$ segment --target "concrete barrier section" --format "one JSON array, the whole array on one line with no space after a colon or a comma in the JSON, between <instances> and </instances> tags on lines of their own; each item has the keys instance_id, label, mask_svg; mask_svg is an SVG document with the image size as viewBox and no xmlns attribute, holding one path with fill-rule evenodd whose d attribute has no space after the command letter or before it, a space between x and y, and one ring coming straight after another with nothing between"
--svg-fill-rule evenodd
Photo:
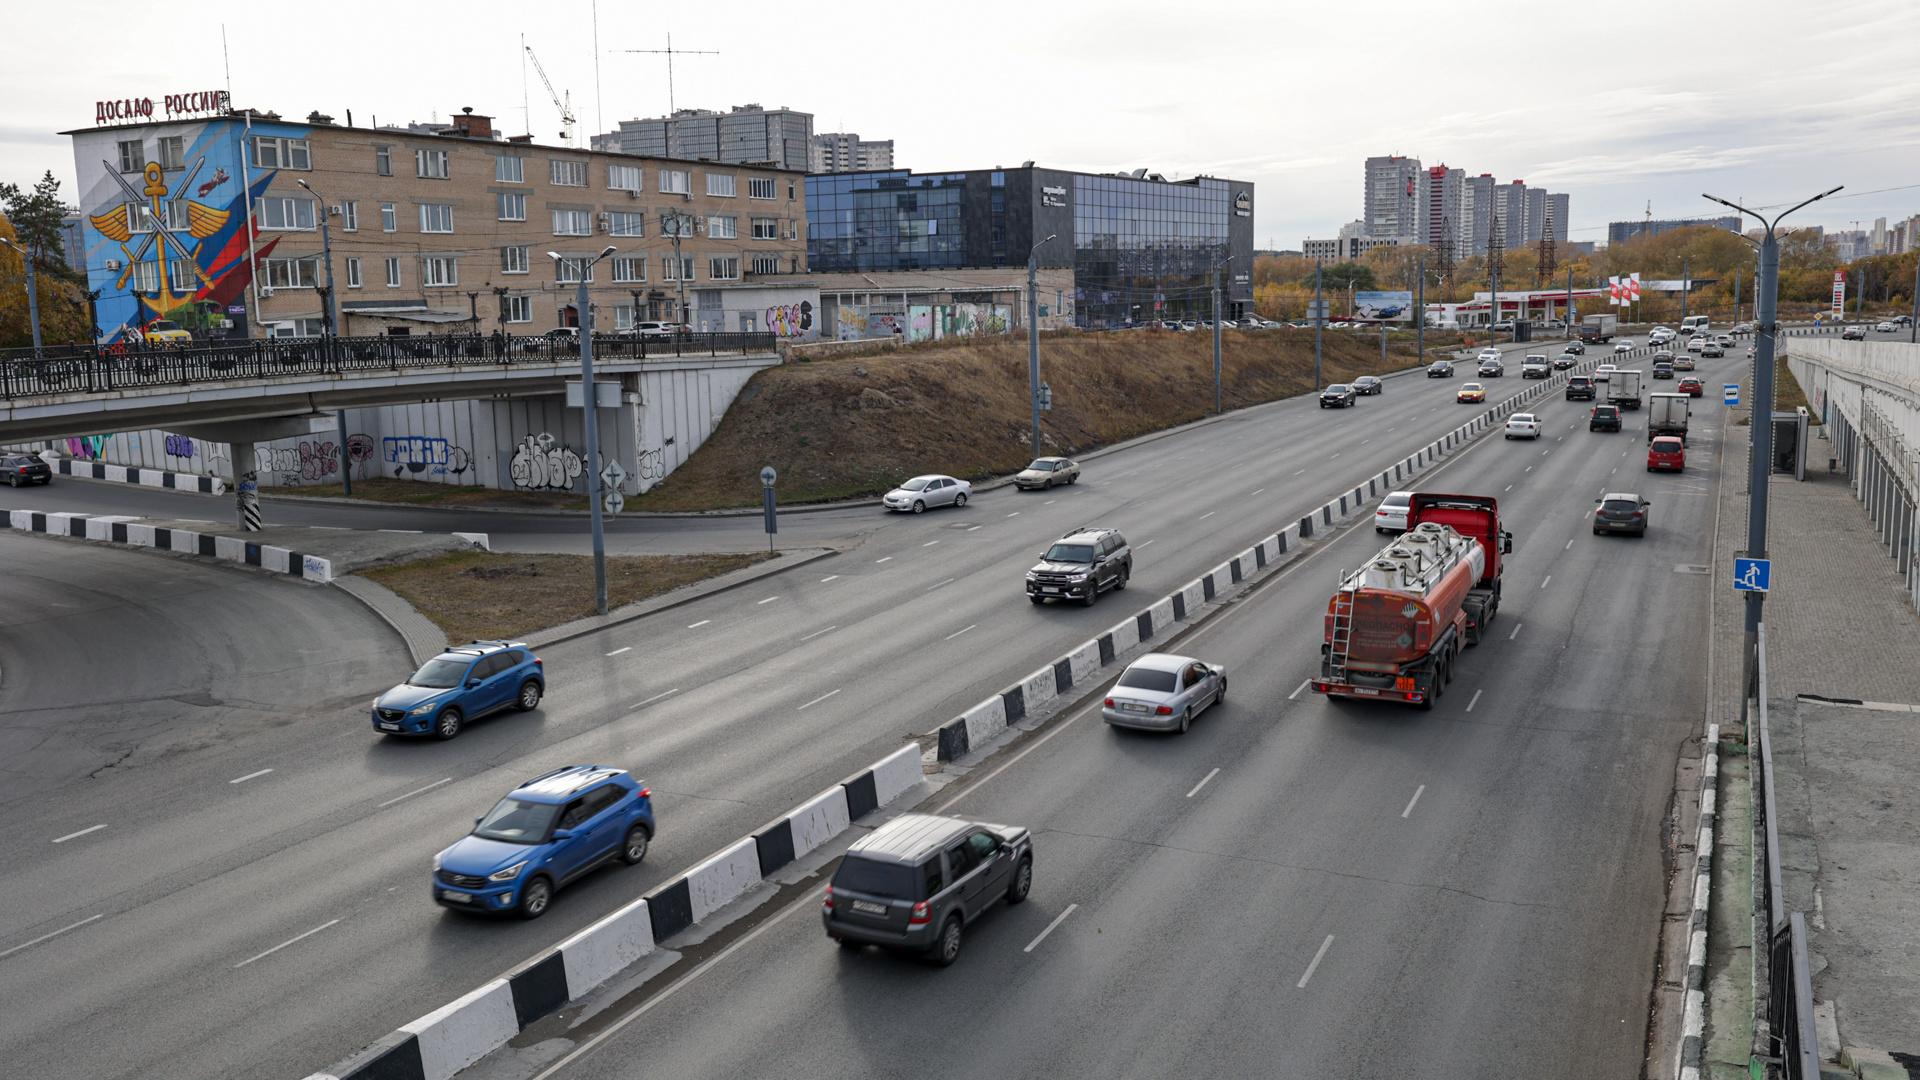
<instances>
[{"instance_id":1,"label":"concrete barrier section","mask_svg":"<svg viewBox=\"0 0 1920 1080\"><path fill-rule=\"evenodd\" d=\"M924 774L921 763L921 751L917 744L910 744L874 765L872 770L877 801L881 805L885 805L923 780Z\"/></svg>"},{"instance_id":2,"label":"concrete barrier section","mask_svg":"<svg viewBox=\"0 0 1920 1080\"><path fill-rule=\"evenodd\" d=\"M1202 580L1197 579L1185 586L1173 597L1176 608L1176 618L1183 620L1193 618L1206 601L1205 588Z\"/></svg>"},{"instance_id":3,"label":"concrete barrier section","mask_svg":"<svg viewBox=\"0 0 1920 1080\"><path fill-rule=\"evenodd\" d=\"M1050 664L1021 680L1019 684L1027 712L1034 712L1059 695L1054 667Z\"/></svg>"},{"instance_id":4,"label":"concrete barrier section","mask_svg":"<svg viewBox=\"0 0 1920 1080\"><path fill-rule=\"evenodd\" d=\"M846 790L841 784L834 787L795 809L788 819L792 840L792 857L797 858L810 852L847 829L851 825ZM917 746L914 766L918 769Z\"/></svg>"},{"instance_id":5,"label":"concrete barrier section","mask_svg":"<svg viewBox=\"0 0 1920 1080\"><path fill-rule=\"evenodd\" d=\"M226 536L215 536L215 554L217 558L240 562L246 562L246 544L237 538Z\"/></svg>"},{"instance_id":6,"label":"concrete barrier section","mask_svg":"<svg viewBox=\"0 0 1920 1080\"><path fill-rule=\"evenodd\" d=\"M748 836L690 870L686 876L693 921L698 922L739 896L761 880L756 842Z\"/></svg>"},{"instance_id":7,"label":"concrete barrier section","mask_svg":"<svg viewBox=\"0 0 1920 1080\"><path fill-rule=\"evenodd\" d=\"M1101 666L1099 643L1096 639L1085 643L1064 657L1069 666L1072 682L1076 684L1098 671ZM1171 621L1171 601L1162 601L1167 607L1166 620ZM1156 616L1156 624L1160 620Z\"/></svg>"},{"instance_id":8,"label":"concrete barrier section","mask_svg":"<svg viewBox=\"0 0 1920 1080\"><path fill-rule=\"evenodd\" d=\"M1113 650L1116 657L1139 644L1138 625L1137 619L1130 617L1106 631L1106 636L1110 636L1113 644Z\"/></svg>"},{"instance_id":9,"label":"concrete barrier section","mask_svg":"<svg viewBox=\"0 0 1920 1080\"><path fill-rule=\"evenodd\" d=\"M131 522L125 524L126 536L126 542L133 546L156 547L155 526Z\"/></svg>"},{"instance_id":10,"label":"concrete barrier section","mask_svg":"<svg viewBox=\"0 0 1920 1080\"><path fill-rule=\"evenodd\" d=\"M490 983L447 1005L400 1028L416 1038L423 1080L446 1080L518 1033L520 1029L508 980L501 979Z\"/></svg>"},{"instance_id":11,"label":"concrete barrier section","mask_svg":"<svg viewBox=\"0 0 1920 1080\"><path fill-rule=\"evenodd\" d=\"M654 950L651 922L646 900L640 899L622 908L559 945L569 998L578 997Z\"/></svg>"},{"instance_id":12,"label":"concrete barrier section","mask_svg":"<svg viewBox=\"0 0 1920 1080\"><path fill-rule=\"evenodd\" d=\"M1002 695L995 695L972 708L962 715L964 734L969 746L980 746L1006 729L1008 721L1005 699Z\"/></svg>"},{"instance_id":13,"label":"concrete barrier section","mask_svg":"<svg viewBox=\"0 0 1920 1080\"><path fill-rule=\"evenodd\" d=\"M1160 636L1173 626L1176 620L1174 609L1173 599L1169 597L1160 600L1151 606L1148 610L1156 636Z\"/></svg>"}]
</instances>

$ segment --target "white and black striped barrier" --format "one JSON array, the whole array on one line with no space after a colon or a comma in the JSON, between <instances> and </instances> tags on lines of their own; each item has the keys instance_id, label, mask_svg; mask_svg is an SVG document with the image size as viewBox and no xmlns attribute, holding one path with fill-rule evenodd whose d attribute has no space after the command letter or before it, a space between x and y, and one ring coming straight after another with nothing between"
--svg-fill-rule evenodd
<instances>
[{"instance_id":1,"label":"white and black striped barrier","mask_svg":"<svg viewBox=\"0 0 1920 1080\"><path fill-rule=\"evenodd\" d=\"M219 495L226 491L226 481L214 476L117 465L65 457L46 451L39 455L60 475Z\"/></svg>"},{"instance_id":2,"label":"white and black striped barrier","mask_svg":"<svg viewBox=\"0 0 1920 1080\"><path fill-rule=\"evenodd\" d=\"M248 542L241 539L180 528L143 524L139 519L122 516L9 510L9 525L16 530L115 543L204 556L235 562L324 584L333 580L332 560L281 547Z\"/></svg>"},{"instance_id":3,"label":"white and black striped barrier","mask_svg":"<svg viewBox=\"0 0 1920 1080\"><path fill-rule=\"evenodd\" d=\"M1701 782L1694 882L1689 930L1687 971L1683 1006L1681 1047L1676 1073L1678 1080L1697 1080L1701 1075L1704 1044L1704 977L1710 908L1712 859L1716 818L1719 724L1708 724L1706 733Z\"/></svg>"}]
</instances>

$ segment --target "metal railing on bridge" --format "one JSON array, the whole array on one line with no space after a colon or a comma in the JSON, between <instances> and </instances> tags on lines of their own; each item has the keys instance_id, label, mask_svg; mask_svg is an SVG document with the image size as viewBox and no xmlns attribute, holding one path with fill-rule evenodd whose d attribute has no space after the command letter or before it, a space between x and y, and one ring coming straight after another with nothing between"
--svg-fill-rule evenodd
<instances>
[{"instance_id":1,"label":"metal railing on bridge","mask_svg":"<svg viewBox=\"0 0 1920 1080\"><path fill-rule=\"evenodd\" d=\"M456 365L550 364L579 357L581 341L576 337L557 335L529 336L467 334L447 335L211 340L171 345L78 345L0 350L0 398L106 391L292 375L336 375L353 372ZM776 349L777 337L769 332L691 332L677 335L596 334L593 339L596 359L622 360L763 353Z\"/></svg>"},{"instance_id":2,"label":"metal railing on bridge","mask_svg":"<svg viewBox=\"0 0 1920 1080\"><path fill-rule=\"evenodd\" d=\"M1769 1076L1793 1080L1819 1080L1820 1071L1805 914L1785 908L1771 740L1768 719L1766 631L1763 623L1757 629L1755 708L1759 789L1754 808L1762 836L1764 871L1757 883L1762 893L1766 925L1767 986L1764 1058Z\"/></svg>"}]
</instances>

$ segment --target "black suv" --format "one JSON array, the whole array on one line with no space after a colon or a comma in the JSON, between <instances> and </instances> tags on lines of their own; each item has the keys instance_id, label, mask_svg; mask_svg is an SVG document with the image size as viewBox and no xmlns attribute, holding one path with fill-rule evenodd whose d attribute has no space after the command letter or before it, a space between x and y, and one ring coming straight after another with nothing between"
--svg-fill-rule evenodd
<instances>
[{"instance_id":1,"label":"black suv","mask_svg":"<svg viewBox=\"0 0 1920 1080\"><path fill-rule=\"evenodd\" d=\"M1454 378L1454 369L1451 363L1441 359L1429 365L1427 369L1427 377L1432 378Z\"/></svg>"},{"instance_id":2,"label":"black suv","mask_svg":"<svg viewBox=\"0 0 1920 1080\"><path fill-rule=\"evenodd\" d=\"M1590 431L1611 431L1618 432L1622 430L1622 420L1619 408L1611 405L1600 405L1593 409L1590 416Z\"/></svg>"},{"instance_id":3,"label":"black suv","mask_svg":"<svg viewBox=\"0 0 1920 1080\"><path fill-rule=\"evenodd\" d=\"M1596 396L1596 387L1592 377L1585 375L1571 375L1568 380L1565 390L1565 399L1570 400L1593 400Z\"/></svg>"},{"instance_id":4,"label":"black suv","mask_svg":"<svg viewBox=\"0 0 1920 1080\"><path fill-rule=\"evenodd\" d=\"M1340 408L1349 407L1356 404L1358 394L1351 384L1337 383L1328 386L1321 392L1319 405L1323 408L1335 407Z\"/></svg>"},{"instance_id":5,"label":"black suv","mask_svg":"<svg viewBox=\"0 0 1920 1080\"><path fill-rule=\"evenodd\" d=\"M0 456L0 469L4 469L8 483L16 487L26 484L37 483L50 485L53 473L51 468L46 461L36 456L28 455Z\"/></svg>"},{"instance_id":6,"label":"black suv","mask_svg":"<svg viewBox=\"0 0 1920 1080\"><path fill-rule=\"evenodd\" d=\"M1120 532L1112 529L1084 528L1069 533L1040 556L1041 561L1026 574L1026 589L1031 603L1040 604L1047 599L1077 599L1085 606L1093 606L1100 591L1125 589L1133 567L1131 549Z\"/></svg>"},{"instance_id":7,"label":"black suv","mask_svg":"<svg viewBox=\"0 0 1920 1080\"><path fill-rule=\"evenodd\" d=\"M907 814L890 821L855 843L846 853L823 899L822 919L826 933L844 948L857 949L869 944L918 952L936 966L950 966L959 955L964 927L1000 899L1016 905L1027 897L1032 881L1032 842L1028 829L921 814Z\"/></svg>"}]
</instances>

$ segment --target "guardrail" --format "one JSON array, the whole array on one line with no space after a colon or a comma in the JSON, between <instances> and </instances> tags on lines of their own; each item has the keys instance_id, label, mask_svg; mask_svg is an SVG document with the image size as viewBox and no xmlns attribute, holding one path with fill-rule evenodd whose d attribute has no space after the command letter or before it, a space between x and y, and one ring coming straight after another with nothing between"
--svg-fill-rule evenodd
<instances>
[{"instance_id":1,"label":"guardrail","mask_svg":"<svg viewBox=\"0 0 1920 1080\"><path fill-rule=\"evenodd\" d=\"M1757 691L1756 712L1759 754L1759 798L1755 800L1755 812L1762 819L1764 872L1758 884L1763 893L1767 924L1766 1057L1786 1080L1818 1080L1821 1076L1804 913L1785 910L1768 710L1765 624L1758 626L1756 652Z\"/></svg>"},{"instance_id":2,"label":"guardrail","mask_svg":"<svg viewBox=\"0 0 1920 1080\"><path fill-rule=\"evenodd\" d=\"M579 357L580 339L560 336L517 337L463 334L439 336L379 336L293 339L247 339L192 342L173 346L79 345L0 350L0 399L68 393L93 392L287 375L314 375L464 364L553 363ZM708 332L672 336L594 335L594 353L601 360L623 360L768 352L775 350L777 337L769 332Z\"/></svg>"}]
</instances>

